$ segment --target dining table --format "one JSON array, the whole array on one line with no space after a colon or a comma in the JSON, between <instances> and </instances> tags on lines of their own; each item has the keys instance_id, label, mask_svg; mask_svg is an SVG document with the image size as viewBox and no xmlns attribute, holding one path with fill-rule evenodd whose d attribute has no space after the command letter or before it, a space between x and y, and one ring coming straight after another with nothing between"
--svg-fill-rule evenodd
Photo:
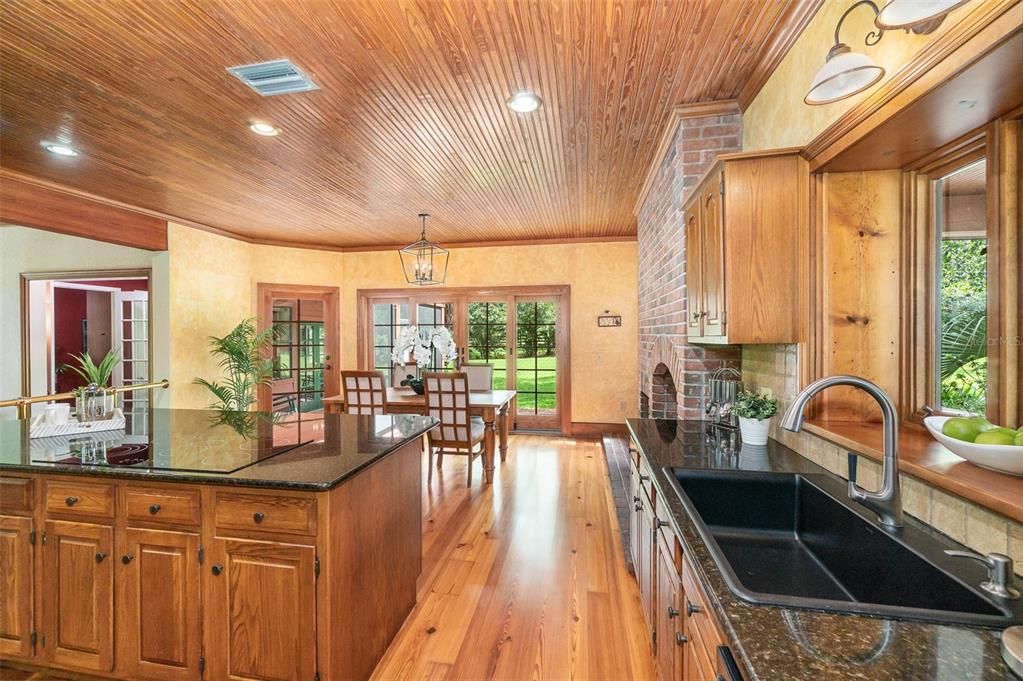
<instances>
[{"instance_id":1,"label":"dining table","mask_svg":"<svg viewBox=\"0 0 1023 681\"><path fill-rule=\"evenodd\" d=\"M492 484L496 453L499 444L501 462L505 461L507 456L508 438L511 420L511 406L517 394L516 390L481 390L469 392L469 406L470 414L481 417L485 424L484 439L484 478L486 484ZM419 394L408 388L400 388L388 387L385 400L385 414L414 414L425 415L427 411L425 395ZM345 409L344 394L324 398L323 403L325 413L343 413Z\"/></svg>"}]
</instances>

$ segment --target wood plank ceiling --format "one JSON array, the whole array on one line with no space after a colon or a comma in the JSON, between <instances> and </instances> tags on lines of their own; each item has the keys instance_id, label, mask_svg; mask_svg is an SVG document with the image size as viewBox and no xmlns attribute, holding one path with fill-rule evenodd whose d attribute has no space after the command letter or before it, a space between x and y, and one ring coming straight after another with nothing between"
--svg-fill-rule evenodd
<instances>
[{"instance_id":1,"label":"wood plank ceiling","mask_svg":"<svg viewBox=\"0 0 1023 681\"><path fill-rule=\"evenodd\" d=\"M433 213L430 236L442 242L628 237L637 231L632 207L672 106L718 99L750 100L821 0L555 0L503 2L496 0L106 0L4 0L0 5L0 160L5 170L258 240L342 247L403 243L417 237L416 212ZM226 73L225 66L289 57L319 85L319 91L263 98ZM508 97L521 89L539 93L544 105L534 114L515 114L504 105ZM40 147L43 140L66 140L82 153L76 158L57 158ZM281 127L278 137L257 137L246 126L255 119Z\"/></svg>"}]
</instances>

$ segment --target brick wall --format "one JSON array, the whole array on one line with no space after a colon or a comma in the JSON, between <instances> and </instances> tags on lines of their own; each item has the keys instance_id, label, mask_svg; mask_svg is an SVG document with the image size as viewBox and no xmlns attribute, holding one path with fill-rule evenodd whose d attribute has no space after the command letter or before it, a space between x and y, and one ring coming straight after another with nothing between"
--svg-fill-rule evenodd
<instances>
[{"instance_id":1,"label":"brick wall","mask_svg":"<svg viewBox=\"0 0 1023 681\"><path fill-rule=\"evenodd\" d=\"M741 114L682 119L638 214L640 363L640 414L669 418L701 418L709 374L722 367L741 368L741 355L738 347L712 348L686 344L685 250L683 204L699 178L719 153L741 150L742 127Z\"/></svg>"}]
</instances>

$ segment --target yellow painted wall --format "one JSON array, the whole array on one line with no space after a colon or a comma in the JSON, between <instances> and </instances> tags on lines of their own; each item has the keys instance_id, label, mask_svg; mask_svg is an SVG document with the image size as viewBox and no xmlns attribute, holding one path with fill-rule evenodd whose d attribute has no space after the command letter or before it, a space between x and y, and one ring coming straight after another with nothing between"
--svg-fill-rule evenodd
<instances>
[{"instance_id":1,"label":"yellow painted wall","mask_svg":"<svg viewBox=\"0 0 1023 681\"><path fill-rule=\"evenodd\" d=\"M224 335L243 319L257 314L256 286L258 282L340 286L342 274L341 254L333 252L255 245L176 224L168 223L170 286L171 405L178 408L204 408L211 402L209 393L201 386L191 385L197 375L209 379L221 376L216 361L210 357L207 338L212 335Z\"/></svg>"},{"instance_id":2,"label":"yellow painted wall","mask_svg":"<svg viewBox=\"0 0 1023 681\"><path fill-rule=\"evenodd\" d=\"M519 285L570 285L571 291L572 421L577 422L620 422L635 414L638 391L638 252L636 242L565 244L457 249L452 252L446 284L453 287ZM344 284L342 292L342 355L345 366L357 366L357 293L359 289L397 288L406 286L397 254L389 252L344 253ZM596 317L607 309L623 317L623 326L618 328L596 328Z\"/></svg>"},{"instance_id":3,"label":"yellow painted wall","mask_svg":"<svg viewBox=\"0 0 1023 681\"><path fill-rule=\"evenodd\" d=\"M987 0L975 1L953 12L933 34L920 36L900 30L886 32L877 45L869 47L864 45L864 38L873 28L874 15L867 5L853 11L843 24L840 39L855 51L866 53L886 70L885 77L877 84L864 92L841 101L819 106L808 106L802 101L818 69L823 65L828 51L834 43L834 30L843 12L853 3L849 0L826 0L793 45L757 96L744 113L743 124L743 147L745 151L805 145L847 111L873 92L896 73L925 46Z\"/></svg>"},{"instance_id":4,"label":"yellow painted wall","mask_svg":"<svg viewBox=\"0 0 1023 681\"><path fill-rule=\"evenodd\" d=\"M254 245L171 223L169 227L170 315L172 406L182 408L204 408L210 401L205 389L190 384L196 376L217 377L220 372L208 352L207 336L224 334L242 319L257 314L256 286L258 282L340 286L342 367L357 367L357 290L403 287L407 286L395 252L343 253ZM575 422L619 422L634 414L638 385L638 258L636 242L455 249L446 282L449 286L571 285L572 417ZM623 327L597 329L596 317L606 309L623 316Z\"/></svg>"}]
</instances>

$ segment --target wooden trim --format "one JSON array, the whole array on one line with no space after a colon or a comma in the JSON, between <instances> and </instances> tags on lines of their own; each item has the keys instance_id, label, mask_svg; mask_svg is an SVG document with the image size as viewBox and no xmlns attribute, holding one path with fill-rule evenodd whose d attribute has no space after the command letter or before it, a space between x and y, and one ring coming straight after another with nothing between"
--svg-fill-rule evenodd
<instances>
[{"instance_id":1,"label":"wooden trim","mask_svg":"<svg viewBox=\"0 0 1023 681\"><path fill-rule=\"evenodd\" d=\"M638 214L643 204L682 121L686 119L728 115L741 113L741 109L737 100L731 99L724 99L676 106L671 111L663 129L653 156L634 206L634 214Z\"/></svg>"},{"instance_id":2,"label":"wooden trim","mask_svg":"<svg viewBox=\"0 0 1023 681\"><path fill-rule=\"evenodd\" d=\"M160 219L118 206L24 180L4 171L0 176L0 221L13 225L20 225L131 247L155 251L167 251L167 224Z\"/></svg>"},{"instance_id":3,"label":"wooden trim","mask_svg":"<svg viewBox=\"0 0 1023 681\"><path fill-rule=\"evenodd\" d=\"M29 285L30 281L89 278L107 279L120 278L146 278L147 284L149 311L147 323L147 361L151 377L153 366L153 305L154 297L152 275L152 270L148 268L127 268L121 269L80 270L41 272L20 273L21 283L19 314L21 330L21 391L24 396L30 396L30 341L31 333L29 317L27 313L29 302ZM52 367L48 367L48 371L52 372Z\"/></svg>"},{"instance_id":4,"label":"wooden trim","mask_svg":"<svg viewBox=\"0 0 1023 681\"><path fill-rule=\"evenodd\" d=\"M769 46L768 50L764 52L739 92L737 102L744 112L754 100L814 16L823 4L824 0L812 0L804 3L796 3L792 12L786 15L779 16L771 32L776 38Z\"/></svg>"},{"instance_id":5,"label":"wooden trim","mask_svg":"<svg viewBox=\"0 0 1023 681\"><path fill-rule=\"evenodd\" d=\"M612 243L633 242L637 241L637 235L628 235L626 236L587 237L515 240L442 243L444 248L450 249L484 248L489 247L506 247L567 244ZM383 245L352 246L335 249L347 253L395 251L409 244L389 244Z\"/></svg>"},{"instance_id":6,"label":"wooden trim","mask_svg":"<svg viewBox=\"0 0 1023 681\"><path fill-rule=\"evenodd\" d=\"M327 339L325 349L328 358L324 373L324 398L341 392L340 375L340 288L331 286L280 284L258 282L257 287L257 323L260 328L268 328L272 321L272 302L275 297L302 297L321 298L324 303L324 321ZM272 386L263 384L257 391L258 408L262 411L272 411Z\"/></svg>"},{"instance_id":7,"label":"wooden trim","mask_svg":"<svg viewBox=\"0 0 1023 681\"><path fill-rule=\"evenodd\" d=\"M938 87L951 76L991 50L1018 30L1023 18L1023 8L1018 0L993 0L986 3L979 3L957 23L925 47L889 80L843 115L806 145L805 152L811 163L811 171L819 169L914 100ZM954 55L961 48L965 50L963 55Z\"/></svg>"},{"instance_id":8,"label":"wooden trim","mask_svg":"<svg viewBox=\"0 0 1023 681\"><path fill-rule=\"evenodd\" d=\"M572 422L570 428L571 437L593 439L599 439L605 435L621 435L626 436L630 433L625 423L583 422Z\"/></svg>"}]
</instances>

